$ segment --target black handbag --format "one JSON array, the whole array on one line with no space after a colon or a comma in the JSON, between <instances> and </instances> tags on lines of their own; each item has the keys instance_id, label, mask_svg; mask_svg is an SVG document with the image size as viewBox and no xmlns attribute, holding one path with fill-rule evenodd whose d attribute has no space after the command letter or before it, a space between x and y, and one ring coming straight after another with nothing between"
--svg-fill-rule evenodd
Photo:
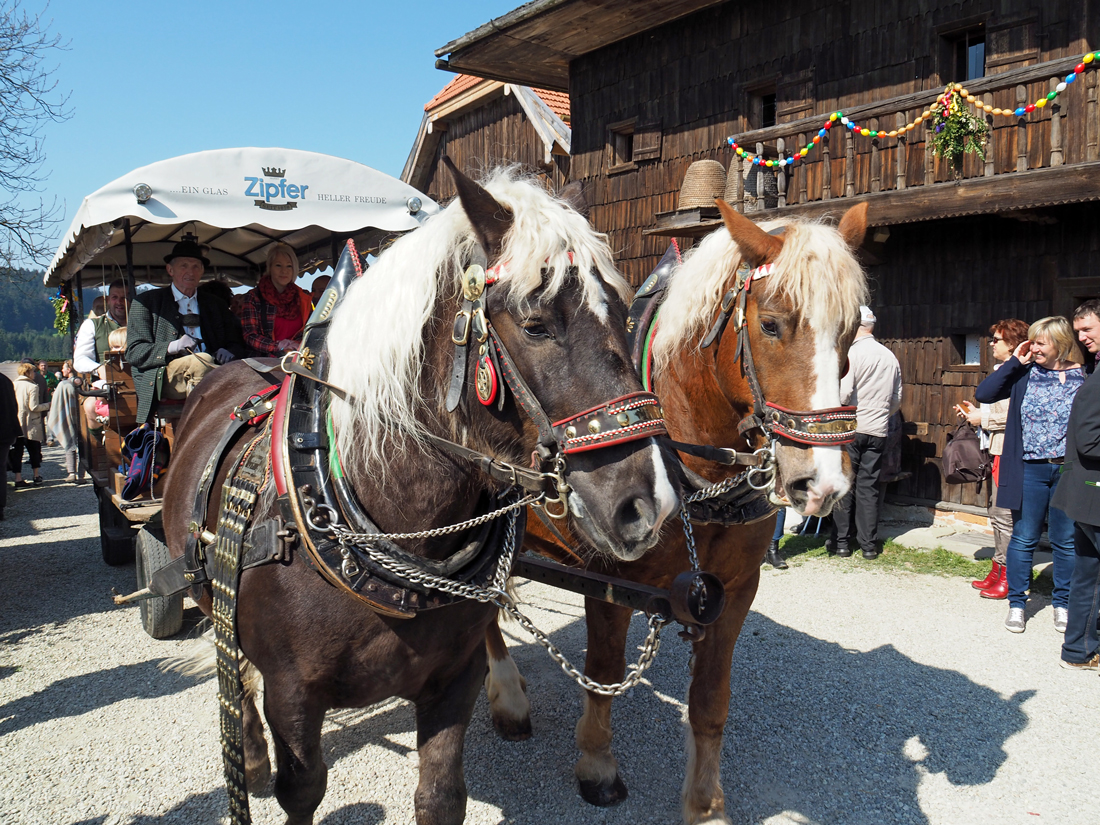
<instances>
[{"instance_id":1,"label":"black handbag","mask_svg":"<svg viewBox=\"0 0 1100 825\"><path fill-rule=\"evenodd\" d=\"M988 451L981 448L978 434L969 423L961 423L948 437L948 441L943 450L942 461L944 479L947 483L956 484L980 482L991 476L993 460Z\"/></svg>"}]
</instances>

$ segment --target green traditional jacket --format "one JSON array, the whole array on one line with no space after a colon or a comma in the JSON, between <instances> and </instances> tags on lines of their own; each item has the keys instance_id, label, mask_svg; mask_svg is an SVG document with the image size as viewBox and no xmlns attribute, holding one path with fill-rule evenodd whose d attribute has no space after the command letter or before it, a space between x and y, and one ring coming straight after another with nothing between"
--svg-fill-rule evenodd
<instances>
[{"instance_id":1,"label":"green traditional jacket","mask_svg":"<svg viewBox=\"0 0 1100 825\"><path fill-rule=\"evenodd\" d=\"M183 323L171 287L139 293L131 307L127 332L126 360L130 363L138 402L137 418L139 423L149 421L162 393L167 363L174 358L167 353L168 345L183 335ZM238 324L223 301L214 296L198 292L198 301L201 330L206 351L212 355L222 348L232 352L237 359L244 356L245 348Z\"/></svg>"}]
</instances>

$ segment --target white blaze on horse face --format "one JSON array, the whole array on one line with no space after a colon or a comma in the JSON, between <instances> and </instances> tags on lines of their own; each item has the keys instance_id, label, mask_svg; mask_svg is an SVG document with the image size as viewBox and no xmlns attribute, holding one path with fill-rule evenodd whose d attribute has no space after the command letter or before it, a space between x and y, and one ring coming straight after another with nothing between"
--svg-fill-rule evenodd
<instances>
[{"instance_id":1,"label":"white blaze on horse face","mask_svg":"<svg viewBox=\"0 0 1100 825\"><path fill-rule=\"evenodd\" d=\"M815 350L813 360L815 379L814 391L810 404L810 409L819 410L841 406L839 363L836 352L837 339L840 333L838 325L828 329L815 329L814 342ZM843 472L842 460L843 448L839 446L813 446L811 450L815 468L814 476L808 487L807 515L817 512L825 501L831 497L835 501L847 492L849 483Z\"/></svg>"},{"instance_id":2,"label":"white blaze on horse face","mask_svg":"<svg viewBox=\"0 0 1100 825\"><path fill-rule=\"evenodd\" d=\"M655 439L649 439L651 443L650 447L655 469L654 499L658 507L657 526L662 525L667 518L672 514L678 503L676 494L667 473L665 463L662 457L660 449Z\"/></svg>"}]
</instances>

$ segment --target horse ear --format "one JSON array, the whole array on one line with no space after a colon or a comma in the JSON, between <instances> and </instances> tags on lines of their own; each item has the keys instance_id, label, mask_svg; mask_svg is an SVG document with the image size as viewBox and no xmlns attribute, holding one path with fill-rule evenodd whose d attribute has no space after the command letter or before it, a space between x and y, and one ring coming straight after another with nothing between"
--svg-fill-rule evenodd
<instances>
[{"instance_id":1,"label":"horse ear","mask_svg":"<svg viewBox=\"0 0 1100 825\"><path fill-rule=\"evenodd\" d=\"M743 259L755 266L760 266L775 259L782 247L783 240L766 232L753 222L739 213L724 200L715 198L715 200L730 235L741 251Z\"/></svg>"},{"instance_id":2,"label":"horse ear","mask_svg":"<svg viewBox=\"0 0 1100 825\"><path fill-rule=\"evenodd\" d=\"M867 201L852 207L844 214L839 223L838 230L848 246L854 251L862 245L867 229L867 218L868 206Z\"/></svg>"},{"instance_id":3,"label":"horse ear","mask_svg":"<svg viewBox=\"0 0 1100 825\"><path fill-rule=\"evenodd\" d=\"M583 184L579 181L572 181L563 188L558 196L577 212L587 219L589 216L589 206L585 198L583 190Z\"/></svg>"},{"instance_id":4,"label":"horse ear","mask_svg":"<svg viewBox=\"0 0 1100 825\"><path fill-rule=\"evenodd\" d=\"M513 223L512 213L481 186L458 170L455 165L448 156L443 156L442 160L453 175L462 206L473 227L475 234L491 260L499 256L503 248L505 238Z\"/></svg>"}]
</instances>

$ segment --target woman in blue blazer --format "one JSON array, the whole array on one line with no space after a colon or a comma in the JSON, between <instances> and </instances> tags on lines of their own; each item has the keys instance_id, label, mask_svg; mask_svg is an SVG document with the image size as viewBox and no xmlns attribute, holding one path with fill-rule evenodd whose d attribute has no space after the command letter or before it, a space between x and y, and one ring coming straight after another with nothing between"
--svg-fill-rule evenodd
<instances>
[{"instance_id":1,"label":"woman in blue blazer","mask_svg":"<svg viewBox=\"0 0 1100 825\"><path fill-rule=\"evenodd\" d=\"M1053 316L1034 322L1028 330L1028 340L1019 345L1012 356L976 388L975 397L984 404L1010 398L997 491L998 504L1013 511L1014 529L1006 554L1010 610L1004 626L1011 632L1022 633L1026 626L1025 607L1032 576L1033 556L1046 519L1054 560L1054 589L1052 599L1055 628L1061 633L1066 629L1069 584L1075 562L1073 521L1060 509L1050 506L1064 460L1066 431L1073 399L1084 381L1084 371L1075 359L1077 351L1072 328L1065 317Z\"/></svg>"}]
</instances>

